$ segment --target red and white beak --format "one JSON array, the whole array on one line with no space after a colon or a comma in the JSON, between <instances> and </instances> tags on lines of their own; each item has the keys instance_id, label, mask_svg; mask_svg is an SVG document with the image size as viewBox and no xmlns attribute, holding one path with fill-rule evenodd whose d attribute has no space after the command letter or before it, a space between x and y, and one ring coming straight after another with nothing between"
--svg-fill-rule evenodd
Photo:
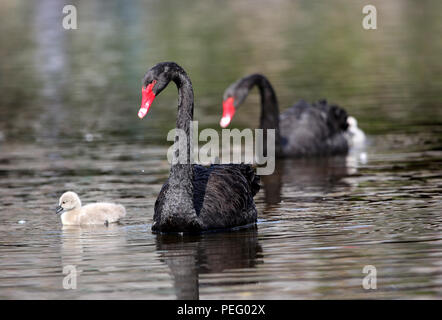
<instances>
[{"instance_id":1,"label":"red and white beak","mask_svg":"<svg viewBox=\"0 0 442 320\"><path fill-rule=\"evenodd\" d=\"M147 114L151 105L155 98L155 94L152 90L156 82L156 80L153 81L153 82L149 84L146 88L142 88L142 99L140 109L138 113L138 117L141 119Z\"/></svg>"},{"instance_id":2,"label":"red and white beak","mask_svg":"<svg viewBox=\"0 0 442 320\"><path fill-rule=\"evenodd\" d=\"M224 101L223 104L223 115L220 121L220 126L223 128L227 127L230 123L233 118L235 111L234 102L234 98L232 97L230 97Z\"/></svg>"}]
</instances>

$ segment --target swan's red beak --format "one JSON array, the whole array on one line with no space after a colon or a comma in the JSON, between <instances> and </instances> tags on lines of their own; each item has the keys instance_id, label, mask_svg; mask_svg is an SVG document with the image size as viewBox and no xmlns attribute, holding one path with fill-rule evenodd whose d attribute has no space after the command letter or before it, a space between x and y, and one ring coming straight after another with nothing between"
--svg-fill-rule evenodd
<instances>
[{"instance_id":1,"label":"swan's red beak","mask_svg":"<svg viewBox=\"0 0 442 320\"><path fill-rule=\"evenodd\" d=\"M142 99L140 109L138 113L139 118L142 119L148 112L151 105L155 98L155 94L152 90L154 85L155 85L156 81L154 80L153 82L149 84L146 88L142 88Z\"/></svg>"},{"instance_id":2,"label":"swan's red beak","mask_svg":"<svg viewBox=\"0 0 442 320\"><path fill-rule=\"evenodd\" d=\"M223 103L223 115L220 121L220 126L223 128L227 127L230 123L233 118L235 111L234 102L234 98L232 97L228 97Z\"/></svg>"}]
</instances>

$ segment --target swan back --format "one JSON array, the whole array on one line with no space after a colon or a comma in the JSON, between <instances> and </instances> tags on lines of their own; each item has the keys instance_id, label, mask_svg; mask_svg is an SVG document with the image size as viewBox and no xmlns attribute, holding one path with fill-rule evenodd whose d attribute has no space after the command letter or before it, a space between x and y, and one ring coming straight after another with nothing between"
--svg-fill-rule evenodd
<instances>
[{"instance_id":1,"label":"swan back","mask_svg":"<svg viewBox=\"0 0 442 320\"><path fill-rule=\"evenodd\" d=\"M80 220L81 224L96 224L113 223L124 217L126 214L125 208L122 205L110 203L96 203L92 204L88 204L81 208Z\"/></svg>"}]
</instances>

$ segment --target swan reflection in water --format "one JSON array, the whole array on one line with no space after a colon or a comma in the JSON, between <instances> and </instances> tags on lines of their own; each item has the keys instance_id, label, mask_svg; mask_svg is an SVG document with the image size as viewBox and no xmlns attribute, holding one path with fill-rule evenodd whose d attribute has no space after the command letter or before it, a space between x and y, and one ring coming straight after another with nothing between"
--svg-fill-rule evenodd
<instances>
[{"instance_id":1,"label":"swan reflection in water","mask_svg":"<svg viewBox=\"0 0 442 320\"><path fill-rule=\"evenodd\" d=\"M165 262L170 269L174 284L177 299L199 299L199 290L200 286L211 286L211 284L200 284L200 274L219 273L229 270L248 268L252 268L261 263L262 263L262 249L258 242L256 224L247 228L229 232L214 232L195 235L185 234L158 234L156 240L156 246L162 262ZM235 284L247 284L252 281L235 280ZM223 284L218 281L215 285L218 286Z\"/></svg>"},{"instance_id":2,"label":"swan reflection in water","mask_svg":"<svg viewBox=\"0 0 442 320\"><path fill-rule=\"evenodd\" d=\"M257 225L249 228L231 232L208 233L197 235L163 234L156 234L156 247L161 261L166 263L170 270L173 277L175 291L178 299L200 299L200 287L212 285L201 283L200 275L205 274L221 273L231 269L252 268L263 262L262 255L262 249L258 241ZM347 188L351 186L343 178L353 175L357 172L358 161L355 160L354 155L333 157L304 159L277 159L275 171L272 175L261 176L266 205L275 204L281 202L281 188L312 189L324 192L330 192L339 187ZM251 283L242 280L241 284ZM219 286L223 284L218 282L214 285Z\"/></svg>"},{"instance_id":3,"label":"swan reflection in water","mask_svg":"<svg viewBox=\"0 0 442 320\"><path fill-rule=\"evenodd\" d=\"M366 163L366 152L357 150L346 156L341 156L314 158L304 158L294 159L292 158L278 159L275 164L275 172L271 175L261 176L262 186L264 190L265 201L267 205L273 205L281 202L281 191L283 187L288 188L292 191L301 190L312 190L327 193L343 187L350 187L349 183L344 180L345 177L351 176L357 174L358 165Z\"/></svg>"}]
</instances>

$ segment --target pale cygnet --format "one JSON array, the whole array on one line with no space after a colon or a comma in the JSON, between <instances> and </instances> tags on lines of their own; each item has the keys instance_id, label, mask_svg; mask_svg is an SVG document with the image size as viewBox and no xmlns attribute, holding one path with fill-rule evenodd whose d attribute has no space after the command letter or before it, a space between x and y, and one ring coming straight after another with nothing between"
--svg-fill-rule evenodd
<instances>
[{"instance_id":1,"label":"pale cygnet","mask_svg":"<svg viewBox=\"0 0 442 320\"><path fill-rule=\"evenodd\" d=\"M61 220L64 225L89 225L106 224L117 222L118 220L126 215L125 209L122 205L110 203L96 203L83 206L82 207L80 199L76 193L69 191L60 196L59 203L56 209L56 213L61 215Z\"/></svg>"},{"instance_id":2,"label":"pale cygnet","mask_svg":"<svg viewBox=\"0 0 442 320\"><path fill-rule=\"evenodd\" d=\"M358 127L356 118L349 116L347 119L348 126L347 133L347 138L350 145L352 147L360 148L363 147L366 139L365 133Z\"/></svg>"}]
</instances>

